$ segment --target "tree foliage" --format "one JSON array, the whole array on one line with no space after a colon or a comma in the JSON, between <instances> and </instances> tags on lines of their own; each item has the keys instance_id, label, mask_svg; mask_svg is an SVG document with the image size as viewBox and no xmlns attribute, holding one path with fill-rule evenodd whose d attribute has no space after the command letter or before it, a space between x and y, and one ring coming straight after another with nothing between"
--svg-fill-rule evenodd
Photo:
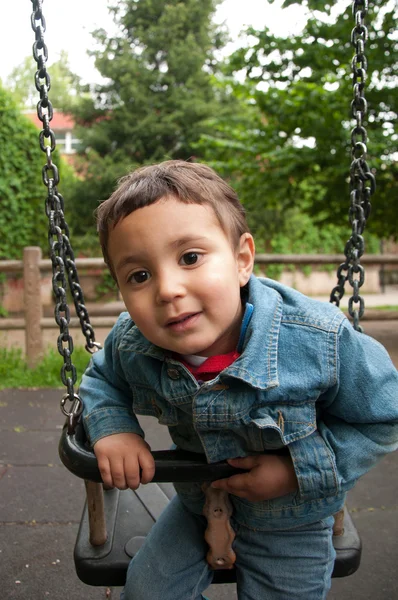
<instances>
[{"instance_id":1,"label":"tree foliage","mask_svg":"<svg viewBox=\"0 0 398 600\"><path fill-rule=\"evenodd\" d=\"M60 58L47 68L51 78L50 98L53 106L66 112L80 101L82 92L87 92L86 87L82 85L79 77L71 71L68 60L68 55L66 51L61 51ZM12 70L6 81L5 87L11 91L16 102L23 108L35 108L39 97L39 93L36 88L34 80L35 68L35 64L31 56L27 56L23 62Z\"/></svg>"},{"instance_id":2,"label":"tree foliage","mask_svg":"<svg viewBox=\"0 0 398 600\"><path fill-rule=\"evenodd\" d=\"M250 44L238 50L229 59L225 69L228 75L245 74L244 83L233 81L233 93L246 100L247 108L245 114L231 122L219 119L213 122L213 134L202 139L201 149L206 152L206 158L233 180L247 206L264 225L263 229L282 231L289 227L289 218L299 211L312 215L313 221L323 227L325 223L348 224L349 191L347 182L350 163L350 131L354 125L350 107L353 96L352 87L351 62L354 52L350 39L354 25L348 1L343 4L344 10L336 15L337 8L342 5L322 0L309 0L301 4L308 12L308 21L303 31L288 37L276 37L266 27L263 31L250 30ZM378 188L373 199L373 209L368 228L380 236L397 235L396 224L398 219L397 206L393 201L393 191L397 184L398 172L396 159L398 150L396 124L397 90L394 83L397 79L397 11L392 1L373 6L366 20L370 35L364 52L369 59L368 76L365 93L369 108L366 126L368 133L368 164L375 170ZM286 0L284 6L296 3L292 0Z\"/></svg>"},{"instance_id":3,"label":"tree foliage","mask_svg":"<svg viewBox=\"0 0 398 600\"><path fill-rule=\"evenodd\" d=\"M38 132L34 125L21 115L9 93L0 87L0 232L0 259L21 258L23 247L30 245L36 245L46 248L47 244L46 225L47 220L44 210L45 189L41 176L42 167L45 161L44 156L39 147Z\"/></svg>"},{"instance_id":4,"label":"tree foliage","mask_svg":"<svg viewBox=\"0 0 398 600\"><path fill-rule=\"evenodd\" d=\"M202 134L210 130L206 120L229 110L233 99L220 97L214 85L214 73L217 67L214 52L222 44L222 38L213 25L211 19L215 6L215 0L123 0L114 9L115 20L119 25L119 33L110 38L103 29L94 34L101 48L94 52L97 68L107 83L97 86L95 97L82 103L75 112L75 116L83 126L78 133L86 152L86 160L82 170L84 178L71 193L76 212L84 197L85 211L91 213L99 201L111 193L118 178L137 165L169 158L189 159L195 154L194 145ZM78 231L84 226L79 214L79 221L73 228Z\"/></svg>"},{"instance_id":5,"label":"tree foliage","mask_svg":"<svg viewBox=\"0 0 398 600\"><path fill-rule=\"evenodd\" d=\"M124 0L114 10L116 19L120 25L121 31L118 37L108 38L106 31L97 31L95 37L103 48L95 52L97 69L110 82L97 88L98 113L90 111L91 126L84 140L102 156L122 150L134 162L156 161L167 156L189 158L192 153L192 141L198 138L203 129L202 122L221 107L215 101L211 72L215 64L213 53L221 40L214 34L211 18L214 8L214 0L205 0L199 3L193 0Z\"/></svg>"}]
</instances>

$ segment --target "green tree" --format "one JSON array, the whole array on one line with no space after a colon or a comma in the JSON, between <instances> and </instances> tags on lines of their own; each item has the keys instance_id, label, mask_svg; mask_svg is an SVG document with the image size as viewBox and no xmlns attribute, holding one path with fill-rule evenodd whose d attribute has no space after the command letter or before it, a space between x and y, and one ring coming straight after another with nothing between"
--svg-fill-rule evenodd
<instances>
[{"instance_id":1,"label":"green tree","mask_svg":"<svg viewBox=\"0 0 398 600\"><path fill-rule=\"evenodd\" d=\"M87 92L86 87L82 85L79 77L71 71L68 60L68 55L66 51L61 51L60 58L47 68L51 78L51 89L49 95L53 106L64 111L68 110L79 102L82 93ZM34 59L30 56L25 58L23 62L12 70L6 81L5 85L12 93L17 103L24 108L32 108L36 107L39 97L39 93L35 86L34 77L36 69Z\"/></svg>"},{"instance_id":2,"label":"green tree","mask_svg":"<svg viewBox=\"0 0 398 600\"><path fill-rule=\"evenodd\" d=\"M250 30L252 44L235 52L228 60L226 71L230 76L242 70L246 77L243 83L233 83L234 93L246 99L248 110L243 117L231 124L221 120L213 123L213 134L204 139L200 147L206 149L206 157L216 163L236 184L245 203L259 215L266 228L289 231L289 217L301 210L312 216L313 221L323 227L325 223L348 224L349 193L347 180L350 163L350 132L354 124L350 108L353 96L352 87L351 62L354 52L349 39L354 25L348 0L337 15L337 4L321 0L309 0L301 3L309 17L303 32L287 37L277 37L266 28L262 31ZM393 191L397 184L398 170L396 159L398 149L396 125L397 89L395 85L398 67L397 56L398 43L396 35L398 15L393 2L387 2L374 6L366 21L370 34L364 51L369 60L368 77L365 93L369 108L366 126L369 138L368 164L375 170L378 188L374 197L369 229L380 236L397 235L397 205L393 201ZM293 0L285 0L284 7L297 3Z\"/></svg>"},{"instance_id":3,"label":"green tree","mask_svg":"<svg viewBox=\"0 0 398 600\"><path fill-rule=\"evenodd\" d=\"M21 114L10 94L0 87L0 232L0 259L21 258L23 247L29 245L37 245L47 249L46 224L47 220L44 210L44 199L46 195L46 189L43 184L41 176L42 167L45 162L45 156L39 148L38 131L34 125Z\"/></svg>"},{"instance_id":4,"label":"green tree","mask_svg":"<svg viewBox=\"0 0 398 600\"><path fill-rule=\"evenodd\" d=\"M222 45L222 36L212 23L212 17L216 4L215 0L123 0L114 9L115 19L120 29L119 34L110 38L102 29L94 34L101 48L94 53L98 70L106 80L106 84L97 87L95 98L80 105L74 115L83 126L78 133L86 150L86 161L82 168L84 179L72 193L75 213L83 197L86 213L92 212L100 200L108 196L113 190L116 179L134 166L169 158L189 159L195 155L194 144L204 132L209 131L207 120L211 117L229 110L232 98L221 96L214 87L214 74L218 67L213 53ZM78 231L87 226L79 213L79 222L73 228Z\"/></svg>"}]
</instances>

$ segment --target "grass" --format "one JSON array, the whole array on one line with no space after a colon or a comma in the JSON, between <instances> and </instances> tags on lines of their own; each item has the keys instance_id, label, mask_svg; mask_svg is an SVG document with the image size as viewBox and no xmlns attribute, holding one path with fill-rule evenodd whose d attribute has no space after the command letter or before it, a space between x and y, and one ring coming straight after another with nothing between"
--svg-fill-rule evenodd
<instances>
[{"instance_id":1,"label":"grass","mask_svg":"<svg viewBox=\"0 0 398 600\"><path fill-rule=\"evenodd\" d=\"M55 388L64 387L61 379L60 372L63 362L63 357L54 349L48 349L44 357L36 367L31 369L28 367L21 350L17 348L10 349L0 348L0 389L21 388ZM88 363L90 356L83 347L79 346L74 349L72 357L72 361L76 368L79 381Z\"/></svg>"},{"instance_id":2,"label":"grass","mask_svg":"<svg viewBox=\"0 0 398 600\"><path fill-rule=\"evenodd\" d=\"M393 311L398 311L398 305L380 305L382 306L368 307L376 310Z\"/></svg>"}]
</instances>

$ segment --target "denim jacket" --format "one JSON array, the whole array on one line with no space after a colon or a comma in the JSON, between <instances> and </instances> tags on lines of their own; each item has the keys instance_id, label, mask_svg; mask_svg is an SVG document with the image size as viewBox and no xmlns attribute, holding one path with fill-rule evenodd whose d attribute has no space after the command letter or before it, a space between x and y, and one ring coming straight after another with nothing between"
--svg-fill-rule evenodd
<instances>
[{"instance_id":1,"label":"denim jacket","mask_svg":"<svg viewBox=\"0 0 398 600\"><path fill-rule=\"evenodd\" d=\"M277 282L252 276L250 280L248 301L254 309L244 335L242 352L238 359L210 381L198 382L185 366L164 350L151 344L139 331L127 313L122 313L106 340L104 349L94 355L81 383L80 392L84 405L84 422L91 444L112 433L132 432L145 436L135 415L151 415L168 427L173 442L180 448L205 454L209 463L263 452L272 449L287 447L293 461L299 487L298 491L272 500L252 502L231 495L237 521L246 526L258 529L285 529L322 519L342 508L347 490L384 455L398 448L398 373L384 348L375 340L354 330L341 311L331 304L315 301ZM202 512L203 494L199 484L188 483L175 485L182 500L193 511Z\"/></svg>"}]
</instances>

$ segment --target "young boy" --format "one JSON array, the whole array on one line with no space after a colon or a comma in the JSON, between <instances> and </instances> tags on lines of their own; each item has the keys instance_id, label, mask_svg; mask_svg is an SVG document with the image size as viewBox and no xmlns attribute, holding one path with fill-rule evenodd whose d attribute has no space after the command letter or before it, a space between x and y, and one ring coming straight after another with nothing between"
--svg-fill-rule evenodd
<instances>
[{"instance_id":1,"label":"young boy","mask_svg":"<svg viewBox=\"0 0 398 600\"><path fill-rule=\"evenodd\" d=\"M141 168L124 178L113 195L98 208L98 228L104 257L117 283L128 312L122 314L106 340L104 349L94 355L80 387L84 405L84 421L105 485L133 489L152 480L155 464L135 414L153 415L167 427L178 448L205 454L209 463L224 460L249 471L211 484L228 492L233 506L238 600L320 600L327 597L335 555L332 543L333 514L342 508L347 490L386 453L398 447L398 374L383 347L366 335L356 333L337 307L312 300L274 281L253 277L254 243L246 223L244 211L234 191L207 165L169 161ZM123 598L127 600L199 600L213 577L206 561L204 497L200 484L176 484L177 494L152 529L142 549L130 563ZM283 448L286 453L270 454L265 451Z\"/></svg>"}]
</instances>

